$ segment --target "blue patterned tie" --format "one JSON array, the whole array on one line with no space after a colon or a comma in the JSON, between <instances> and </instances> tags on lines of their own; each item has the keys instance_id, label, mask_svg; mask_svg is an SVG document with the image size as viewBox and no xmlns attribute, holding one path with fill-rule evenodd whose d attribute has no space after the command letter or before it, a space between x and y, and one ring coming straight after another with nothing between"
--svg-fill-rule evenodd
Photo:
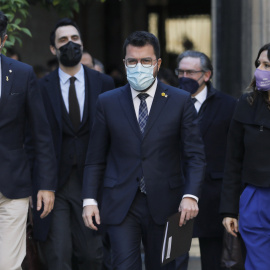
<instances>
[{"instance_id":1,"label":"blue patterned tie","mask_svg":"<svg viewBox=\"0 0 270 270\"><path fill-rule=\"evenodd\" d=\"M138 98L141 100L139 108L139 115L138 120L141 132L143 135L145 127L147 122L148 116L148 111L146 101L146 99L149 95L145 93L142 93L138 95Z\"/></svg>"},{"instance_id":2,"label":"blue patterned tie","mask_svg":"<svg viewBox=\"0 0 270 270\"><path fill-rule=\"evenodd\" d=\"M145 127L147 122L148 116L148 111L146 101L146 99L149 95L145 93L142 93L138 95L138 98L141 100L139 108L139 115L138 120L141 132L143 135ZM140 180L139 186L141 191L141 192L146 194L146 190L145 183L143 175Z\"/></svg>"}]
</instances>

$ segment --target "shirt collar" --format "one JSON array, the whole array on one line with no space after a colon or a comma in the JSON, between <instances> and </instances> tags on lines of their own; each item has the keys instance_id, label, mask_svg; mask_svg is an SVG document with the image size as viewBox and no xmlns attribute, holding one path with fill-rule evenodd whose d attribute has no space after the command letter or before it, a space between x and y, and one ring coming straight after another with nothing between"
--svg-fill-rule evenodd
<instances>
[{"instance_id":1,"label":"shirt collar","mask_svg":"<svg viewBox=\"0 0 270 270\"><path fill-rule=\"evenodd\" d=\"M206 100L207 94L207 86L205 86L202 91L195 96L196 100L200 102L201 104Z\"/></svg>"},{"instance_id":2,"label":"shirt collar","mask_svg":"<svg viewBox=\"0 0 270 270\"><path fill-rule=\"evenodd\" d=\"M148 92L143 92L144 93L146 93L153 98L154 98L155 92L156 92L157 84L157 79L155 79L155 81L151 87L146 91ZM143 93L140 91L137 91L135 90L130 86L131 89L132 99L134 99L139 95L137 94Z\"/></svg>"},{"instance_id":3,"label":"shirt collar","mask_svg":"<svg viewBox=\"0 0 270 270\"><path fill-rule=\"evenodd\" d=\"M72 76L71 76L63 71L60 67L58 70L59 77L62 83L64 84L68 83L67 82ZM83 82L84 76L84 69L82 65L81 66L81 67L79 71L73 76L76 77L76 81L77 80L81 82Z\"/></svg>"}]
</instances>

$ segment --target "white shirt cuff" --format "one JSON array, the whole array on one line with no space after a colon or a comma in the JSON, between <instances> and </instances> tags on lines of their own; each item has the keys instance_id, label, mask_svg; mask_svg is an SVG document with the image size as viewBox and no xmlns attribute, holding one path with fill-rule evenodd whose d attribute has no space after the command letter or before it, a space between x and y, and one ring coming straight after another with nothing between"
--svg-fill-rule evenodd
<instances>
[{"instance_id":1,"label":"white shirt cuff","mask_svg":"<svg viewBox=\"0 0 270 270\"><path fill-rule=\"evenodd\" d=\"M196 196L189 194L185 194L183 197L183 198L188 197L195 199L197 202L198 203L199 198Z\"/></svg>"},{"instance_id":2,"label":"white shirt cuff","mask_svg":"<svg viewBox=\"0 0 270 270\"><path fill-rule=\"evenodd\" d=\"M83 207L90 205L96 205L97 207L98 204L96 200L94 199L84 199L83 202Z\"/></svg>"}]
</instances>

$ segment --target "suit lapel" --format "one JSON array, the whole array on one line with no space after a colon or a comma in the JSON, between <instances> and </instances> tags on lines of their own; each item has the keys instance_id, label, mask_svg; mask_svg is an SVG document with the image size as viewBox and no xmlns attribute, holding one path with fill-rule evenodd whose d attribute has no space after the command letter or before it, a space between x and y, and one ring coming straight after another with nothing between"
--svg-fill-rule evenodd
<instances>
[{"instance_id":1,"label":"suit lapel","mask_svg":"<svg viewBox=\"0 0 270 270\"><path fill-rule=\"evenodd\" d=\"M165 105L167 101L170 97L167 92L167 89L165 85L158 82L157 88L151 108L147 122L145 129L144 136L145 138L147 135L147 134L151 128L161 112Z\"/></svg>"},{"instance_id":2,"label":"suit lapel","mask_svg":"<svg viewBox=\"0 0 270 270\"><path fill-rule=\"evenodd\" d=\"M127 118L135 134L141 139L142 139L142 135L139 127L138 120L137 120L134 108L134 105L131 93L130 85L128 84L126 84L122 89L122 90L119 95L119 100L125 115Z\"/></svg>"},{"instance_id":3,"label":"suit lapel","mask_svg":"<svg viewBox=\"0 0 270 270\"><path fill-rule=\"evenodd\" d=\"M2 78L1 96L0 103L0 107L2 107L11 91L12 84L13 82L14 72L12 68L12 64L6 56L1 55L1 60Z\"/></svg>"},{"instance_id":4,"label":"suit lapel","mask_svg":"<svg viewBox=\"0 0 270 270\"><path fill-rule=\"evenodd\" d=\"M61 110L62 106L61 105L61 94L59 78L58 73L58 69L56 69L56 70L52 72L50 76L47 78L46 79L46 83L48 84L46 87L48 95L51 101L52 106L54 111L55 116L60 126L61 126L61 119L62 115Z\"/></svg>"},{"instance_id":5,"label":"suit lapel","mask_svg":"<svg viewBox=\"0 0 270 270\"><path fill-rule=\"evenodd\" d=\"M83 114L81 123L80 127L83 126L86 122L89 116L89 110L90 112L88 105L89 107L89 89L87 76L85 76L85 97L83 110Z\"/></svg>"},{"instance_id":6,"label":"suit lapel","mask_svg":"<svg viewBox=\"0 0 270 270\"><path fill-rule=\"evenodd\" d=\"M208 103L212 102L211 100L215 94L217 92L211 87L209 91L208 90L207 98L203 104L202 107L203 105L202 112L200 109L198 117L201 118L200 122L200 126L201 134L203 137L213 122L213 119L218 116L218 112L220 108L220 106L218 106L218 102L216 102L215 101L214 106L211 106L211 110L208 110L209 106L208 107ZM201 116L200 114L201 112Z\"/></svg>"},{"instance_id":7,"label":"suit lapel","mask_svg":"<svg viewBox=\"0 0 270 270\"><path fill-rule=\"evenodd\" d=\"M82 125L86 122L88 115L86 114L89 114L90 120L90 127L92 124L92 122L94 118L96 107L96 102L98 98L98 95L101 94L102 85L100 84L102 83L99 77L93 71L89 70L86 68L84 68L85 74L85 98L84 113L82 121ZM86 111L87 106L88 107L88 111ZM87 102L89 103L87 105L86 101Z\"/></svg>"},{"instance_id":8,"label":"suit lapel","mask_svg":"<svg viewBox=\"0 0 270 270\"><path fill-rule=\"evenodd\" d=\"M219 106L215 106L211 107L211 110L208 110L207 105L206 103L205 105L206 107L201 121L200 122L200 126L201 134L203 137L213 122L213 119L218 116L219 113L218 112L220 108ZM206 120L208 121L205 121Z\"/></svg>"}]
</instances>

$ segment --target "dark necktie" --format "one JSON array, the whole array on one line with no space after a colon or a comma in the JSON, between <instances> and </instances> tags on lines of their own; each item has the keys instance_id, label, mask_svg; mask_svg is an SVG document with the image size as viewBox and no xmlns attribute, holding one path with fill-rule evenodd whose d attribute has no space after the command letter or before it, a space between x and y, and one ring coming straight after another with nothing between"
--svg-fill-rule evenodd
<instances>
[{"instance_id":1,"label":"dark necktie","mask_svg":"<svg viewBox=\"0 0 270 270\"><path fill-rule=\"evenodd\" d=\"M191 100L193 103L194 105L196 103L197 99L193 97L192 96Z\"/></svg>"},{"instance_id":2,"label":"dark necktie","mask_svg":"<svg viewBox=\"0 0 270 270\"><path fill-rule=\"evenodd\" d=\"M80 110L78 101L75 88L75 82L76 78L71 76L70 81L69 94L68 98L69 104L69 116L75 131L77 131L79 127L80 123Z\"/></svg>"},{"instance_id":3,"label":"dark necktie","mask_svg":"<svg viewBox=\"0 0 270 270\"><path fill-rule=\"evenodd\" d=\"M146 99L149 95L145 93L142 93L138 95L138 98L141 100L139 108L139 113L138 120L141 132L143 135L145 127L147 122L148 116L148 111L146 101ZM140 180L139 186L141 191L141 192L146 194L146 189L145 185L144 176L142 176Z\"/></svg>"},{"instance_id":4,"label":"dark necktie","mask_svg":"<svg viewBox=\"0 0 270 270\"><path fill-rule=\"evenodd\" d=\"M139 98L141 102L140 101L139 112L138 121L142 135L144 132L144 130L147 122L148 116L148 111L146 101L146 99L149 95L145 93L142 93L138 95L138 99Z\"/></svg>"}]
</instances>

